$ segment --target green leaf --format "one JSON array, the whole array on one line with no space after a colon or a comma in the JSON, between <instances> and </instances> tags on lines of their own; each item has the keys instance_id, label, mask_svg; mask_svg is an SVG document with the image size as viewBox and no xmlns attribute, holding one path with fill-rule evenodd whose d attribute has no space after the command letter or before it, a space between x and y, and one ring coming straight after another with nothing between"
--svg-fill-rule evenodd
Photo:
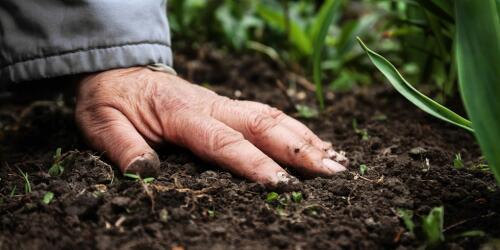
<instances>
[{"instance_id":1,"label":"green leaf","mask_svg":"<svg viewBox=\"0 0 500 250\"><path fill-rule=\"evenodd\" d=\"M368 169L367 165L363 164L362 163L359 167L360 175L362 176L366 173Z\"/></svg>"},{"instance_id":2,"label":"green leaf","mask_svg":"<svg viewBox=\"0 0 500 250\"><path fill-rule=\"evenodd\" d=\"M455 159L453 160L453 164L456 169L462 169L464 166L461 156L461 154L459 153L455 155Z\"/></svg>"},{"instance_id":3,"label":"green leaf","mask_svg":"<svg viewBox=\"0 0 500 250\"><path fill-rule=\"evenodd\" d=\"M136 180L139 180L140 178L140 176L135 174L129 173L124 173L123 175L126 177Z\"/></svg>"},{"instance_id":4,"label":"green leaf","mask_svg":"<svg viewBox=\"0 0 500 250\"><path fill-rule=\"evenodd\" d=\"M48 205L53 199L54 197L54 193L53 193L49 191L48 193L47 191L43 197L42 201L43 203Z\"/></svg>"},{"instance_id":5,"label":"green leaf","mask_svg":"<svg viewBox=\"0 0 500 250\"><path fill-rule=\"evenodd\" d=\"M156 179L153 177L146 177L148 178L144 178L143 181L145 183L150 183L154 181Z\"/></svg>"},{"instance_id":6,"label":"green leaf","mask_svg":"<svg viewBox=\"0 0 500 250\"><path fill-rule=\"evenodd\" d=\"M266 202L270 202L277 201L279 197L279 196L280 195L275 192L271 192L267 194L266 197Z\"/></svg>"},{"instance_id":7,"label":"green leaf","mask_svg":"<svg viewBox=\"0 0 500 250\"><path fill-rule=\"evenodd\" d=\"M441 205L441 207L437 207L433 208L427 216L423 218L422 223L422 228L425 235L427 243L431 246L435 246L440 243L444 241L443 229L444 217L444 209Z\"/></svg>"},{"instance_id":8,"label":"green leaf","mask_svg":"<svg viewBox=\"0 0 500 250\"><path fill-rule=\"evenodd\" d=\"M288 20L288 27L287 26L287 21L282 11L278 11L270 8L265 4L261 3L257 5L256 11L267 24L279 30L284 31L288 28L289 34L289 38L291 43L303 54L307 56L312 53L312 43L310 39L305 32L302 27L293 20Z\"/></svg>"},{"instance_id":9,"label":"green leaf","mask_svg":"<svg viewBox=\"0 0 500 250\"><path fill-rule=\"evenodd\" d=\"M306 105L302 105L298 104L295 106L298 112L298 116L302 118L311 118L318 117L318 112L317 110Z\"/></svg>"},{"instance_id":10,"label":"green leaf","mask_svg":"<svg viewBox=\"0 0 500 250\"><path fill-rule=\"evenodd\" d=\"M486 235L487 234L483 231L479 230L470 230L461 233L455 236L455 238L464 237L485 237Z\"/></svg>"},{"instance_id":11,"label":"green leaf","mask_svg":"<svg viewBox=\"0 0 500 250\"><path fill-rule=\"evenodd\" d=\"M409 232L413 234L414 232L415 225L413 221L413 211L404 209L398 209L398 215L402 220Z\"/></svg>"},{"instance_id":12,"label":"green leaf","mask_svg":"<svg viewBox=\"0 0 500 250\"><path fill-rule=\"evenodd\" d=\"M386 59L370 49L364 44L360 38L357 38L360 44L366 52L372 62L376 67L388 80L395 89L407 99L419 108L435 117L465 129L472 132L471 122L431 99L414 88L411 84L407 82L392 64Z\"/></svg>"},{"instance_id":13,"label":"green leaf","mask_svg":"<svg viewBox=\"0 0 500 250\"><path fill-rule=\"evenodd\" d=\"M320 105L321 110L324 110L324 105L323 88L321 80L321 58L322 52L326 37L328 33L329 28L340 5L341 1L337 0L328 0L323 3L320 9L319 13L315 21L312 29L317 31L313 31L312 35L313 47L313 80L315 84L316 88L316 97Z\"/></svg>"},{"instance_id":14,"label":"green leaf","mask_svg":"<svg viewBox=\"0 0 500 250\"><path fill-rule=\"evenodd\" d=\"M292 192L291 197L294 202L299 203L302 201L303 197L301 192Z\"/></svg>"},{"instance_id":15,"label":"green leaf","mask_svg":"<svg viewBox=\"0 0 500 250\"><path fill-rule=\"evenodd\" d=\"M500 106L498 102L500 95L500 0L455 0L455 12L457 29L456 38L456 55L458 70L460 91L468 114L472 121L475 134L483 153L499 184L500 184Z\"/></svg>"}]
</instances>

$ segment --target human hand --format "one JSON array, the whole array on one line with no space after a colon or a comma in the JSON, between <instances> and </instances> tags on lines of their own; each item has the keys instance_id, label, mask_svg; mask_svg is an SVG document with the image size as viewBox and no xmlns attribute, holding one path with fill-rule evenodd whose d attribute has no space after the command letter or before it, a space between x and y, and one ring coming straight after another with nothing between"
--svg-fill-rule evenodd
<instances>
[{"instance_id":1,"label":"human hand","mask_svg":"<svg viewBox=\"0 0 500 250\"><path fill-rule=\"evenodd\" d=\"M111 161L117 164L123 172L131 172L146 176L155 175L159 169L160 162L152 146L167 142L187 148L200 157L217 164L238 175L271 187L294 180L278 163L288 166L307 176L329 176L344 170L348 162L347 158L333 150L331 144L321 140L303 124L278 110L257 102L232 100L218 95L210 90L188 82L176 76L142 67L110 70L90 75L81 80L78 87L76 110L76 121L90 145L100 151L104 151Z\"/></svg>"}]
</instances>

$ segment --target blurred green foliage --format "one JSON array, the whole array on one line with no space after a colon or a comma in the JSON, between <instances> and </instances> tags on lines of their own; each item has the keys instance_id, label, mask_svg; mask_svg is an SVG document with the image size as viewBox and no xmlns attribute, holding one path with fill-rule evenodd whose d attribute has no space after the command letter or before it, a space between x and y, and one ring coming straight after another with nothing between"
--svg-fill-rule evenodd
<instances>
[{"instance_id":1,"label":"blurred green foliage","mask_svg":"<svg viewBox=\"0 0 500 250\"><path fill-rule=\"evenodd\" d=\"M326 9L334 8L333 23L329 25L320 53L320 78L323 86L336 91L350 90L353 86L371 84L373 78L369 75L372 70L366 70L370 65L356 41L356 36L361 36L370 48L383 54L413 83L428 83L437 95L438 102L442 102L456 93L457 74L452 51L453 47L454 22L452 0L348 0L328 1L306 0L268 0L264 1L248 0L235 1L225 0L170 0L168 13L175 49L196 48L205 43L211 43L216 47L232 53L245 53L251 51L261 53L302 74L313 80L313 58L315 43L320 32L320 23L325 17ZM321 8L330 4L330 8Z\"/></svg>"}]
</instances>

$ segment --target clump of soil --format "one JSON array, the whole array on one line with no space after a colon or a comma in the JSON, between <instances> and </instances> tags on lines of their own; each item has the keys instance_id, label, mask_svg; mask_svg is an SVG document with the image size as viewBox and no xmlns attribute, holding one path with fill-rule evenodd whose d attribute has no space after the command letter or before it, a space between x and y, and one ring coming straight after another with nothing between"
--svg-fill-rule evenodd
<instances>
[{"instance_id":1,"label":"clump of soil","mask_svg":"<svg viewBox=\"0 0 500 250\"><path fill-rule=\"evenodd\" d=\"M162 162L160 176L149 184L123 177L114 166L84 145L74 125L72 109L58 101L40 102L28 105L5 105L0 108L0 196L0 248L5 249L184 249L414 249L425 243L419 229L420 221L433 207L444 205L446 241L442 247L450 249L476 248L500 236L500 192L491 173L479 167L484 161L472 136L465 131L440 122L419 111L391 90L380 85L329 96L327 111L319 118L302 120L324 139L332 141L337 149L346 151L351 163L349 170L330 178L303 179L302 201L292 202L291 193L281 193L279 201L266 202L267 190L199 160L188 151L171 146L158 150ZM292 98L286 98L276 81L290 82L290 74L274 64L254 56L232 58L211 51L177 55L177 68L180 74L230 97L255 100L268 103L289 112L294 112L291 102L312 102L313 93L298 87ZM56 147L63 147L63 174L54 178L48 174ZM416 235L411 234L398 216L398 209L412 210L417 227ZM487 234L483 237L455 237L468 230L481 230ZM465 168L454 169L453 160L457 152L461 154ZM28 174L32 192L27 194L20 171ZM41 201L48 191L55 193L49 205ZM361 177L359 173L359 164L365 164L369 170ZM352 127L354 118L358 127Z\"/></svg>"}]
</instances>

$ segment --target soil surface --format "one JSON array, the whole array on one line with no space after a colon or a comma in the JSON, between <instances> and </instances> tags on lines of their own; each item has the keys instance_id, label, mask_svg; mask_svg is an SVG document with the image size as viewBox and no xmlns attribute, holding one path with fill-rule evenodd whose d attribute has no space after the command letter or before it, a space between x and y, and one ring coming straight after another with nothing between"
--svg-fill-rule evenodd
<instances>
[{"instance_id":1,"label":"soil surface","mask_svg":"<svg viewBox=\"0 0 500 250\"><path fill-rule=\"evenodd\" d=\"M281 193L278 201L266 202L266 196L270 191L201 161L184 149L166 146L158 150L162 162L161 175L151 182L145 183L124 177L107 160L85 146L74 124L71 104L63 103L61 98L27 104L8 105L6 99L0 108L0 249L414 249L426 244L421 228L421 220L433 207L444 206L445 249L476 249L500 237L500 192L491 173L480 167L484 162L474 138L466 131L450 126L423 113L387 87L377 85L369 88L358 88L346 93L328 94L326 111L319 118L301 119L325 140L332 141L336 149L346 151L351 163L348 171L329 178L302 179L302 200L293 201L290 193ZM314 96L307 81L282 69L279 65L255 56L229 57L207 48L195 52L176 55L176 69L185 77L230 97L265 102L297 116L292 104L312 104ZM57 147L62 147L62 175L54 177L48 174ZM413 210L416 229L412 235L398 215L400 209ZM465 237L460 234L471 230L481 230L485 235L478 237ZM464 168L456 169L452 163L457 153L461 154ZM27 192L21 172L28 174L31 192ZM284 95L283 83L293 83L288 98ZM55 195L48 205L41 200L50 191ZM360 164L367 165L366 174L360 175ZM356 130L353 126L353 119L357 122Z\"/></svg>"}]
</instances>

